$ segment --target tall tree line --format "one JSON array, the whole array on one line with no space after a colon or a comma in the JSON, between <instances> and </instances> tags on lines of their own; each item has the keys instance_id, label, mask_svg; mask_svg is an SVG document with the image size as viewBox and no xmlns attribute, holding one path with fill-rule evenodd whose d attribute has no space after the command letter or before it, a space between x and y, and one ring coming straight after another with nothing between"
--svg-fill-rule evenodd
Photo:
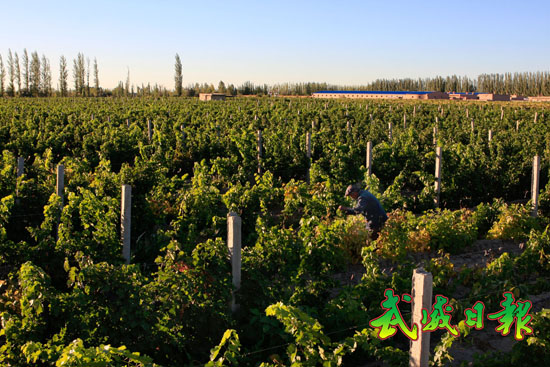
<instances>
[{"instance_id":1,"label":"tall tree line","mask_svg":"<svg viewBox=\"0 0 550 367\"><path fill-rule=\"evenodd\" d=\"M50 60L44 55L40 56L37 51L30 53L24 48L20 58L18 53L9 49L5 60L0 54L0 96L51 96L55 95L64 96L69 96L69 66L65 57L61 56L59 62L59 78L56 90L52 84L52 71ZM93 70L94 86L90 86L90 76L92 72L89 58L85 58L83 53L79 53L73 61L73 67L72 72L74 84L73 94L81 96L102 95L102 91L99 84L99 73L97 59L94 59Z\"/></svg>"},{"instance_id":2,"label":"tall tree line","mask_svg":"<svg viewBox=\"0 0 550 367\"><path fill-rule=\"evenodd\" d=\"M430 91L453 92L472 92L506 94L515 94L525 96L550 95L550 72L525 72L517 73L493 74L481 74L475 80L465 76L454 75L445 77L438 76L431 78L425 78L413 79L409 78L399 79L378 79L366 85L338 85L323 83L289 83L277 84L270 87L270 91L282 95L309 95L315 92L325 90L348 90L371 91ZM251 90L244 87L238 87L239 92Z\"/></svg>"},{"instance_id":3,"label":"tall tree line","mask_svg":"<svg viewBox=\"0 0 550 367\"><path fill-rule=\"evenodd\" d=\"M409 78L399 79L378 79L366 85L340 85L314 82L302 83L282 83L271 85L256 85L249 81L237 86L230 84L228 88L222 80L217 89L211 84L206 83L190 85L186 87L187 95L192 96L201 93L221 92L230 95L287 95L306 96L312 93L325 90L389 91L432 91L469 93L473 92L505 94L515 94L525 96L550 95L550 72L530 73L483 74L474 79L464 76L455 75L444 77L425 78L413 79Z\"/></svg>"},{"instance_id":4,"label":"tall tree line","mask_svg":"<svg viewBox=\"0 0 550 367\"><path fill-rule=\"evenodd\" d=\"M538 72L513 73L497 74L483 74L479 75L477 84L479 89L485 92L492 92L500 94L515 94L531 96L541 95L550 96L550 72Z\"/></svg>"},{"instance_id":5,"label":"tall tree line","mask_svg":"<svg viewBox=\"0 0 550 367\"><path fill-rule=\"evenodd\" d=\"M454 75L445 77L439 76L427 78L378 79L366 85L339 85L313 82L303 83L281 83L273 85L262 84L258 85L248 81L240 85L226 84L221 80L216 88L213 84L203 83L195 83L183 88L183 68L180 56L176 53L174 88L172 92L161 86L138 86L130 85L130 71L128 71L125 84L120 82L119 86L110 91L101 89L99 81L99 73L97 59L93 60L93 71L90 62L90 58L86 58L83 53L78 53L72 64L72 73L74 89L69 90L69 67L67 59L62 55L59 60L59 77L56 90L52 85L52 75L50 61L44 54L40 57L37 51L29 53L25 48L21 54L8 49L7 56L0 55L0 96L50 96L56 94L60 96L76 95L81 96L120 95L128 96L143 95L162 95L193 96L206 92L218 92L230 95L309 95L320 90L411 91L474 92L523 95L524 96L550 95L550 71L482 74L475 78ZM93 79L93 87L90 82L91 75Z\"/></svg>"},{"instance_id":6,"label":"tall tree line","mask_svg":"<svg viewBox=\"0 0 550 367\"><path fill-rule=\"evenodd\" d=\"M36 51L32 53L30 58L26 49L23 50L21 61L17 52L12 52L9 48L7 58L7 63L5 68L1 54L0 57L0 95L15 96L48 96L52 94L51 77L51 69L49 61L44 54L41 58Z\"/></svg>"}]
</instances>

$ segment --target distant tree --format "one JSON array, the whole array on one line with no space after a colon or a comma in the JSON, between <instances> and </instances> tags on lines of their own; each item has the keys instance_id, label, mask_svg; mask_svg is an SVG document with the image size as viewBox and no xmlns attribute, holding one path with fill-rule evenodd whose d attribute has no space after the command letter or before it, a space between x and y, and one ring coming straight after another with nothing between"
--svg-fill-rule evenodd
<instances>
[{"instance_id":1,"label":"distant tree","mask_svg":"<svg viewBox=\"0 0 550 367\"><path fill-rule=\"evenodd\" d=\"M85 80L86 74L86 67L85 58L83 53L80 53L80 56L78 61L79 63L79 71L80 75L79 76L81 88L81 95L84 96L86 92L86 78Z\"/></svg>"},{"instance_id":2,"label":"distant tree","mask_svg":"<svg viewBox=\"0 0 550 367\"><path fill-rule=\"evenodd\" d=\"M155 85L153 87L153 94L155 97L159 97L161 95L162 91L160 87L156 82Z\"/></svg>"},{"instance_id":3,"label":"distant tree","mask_svg":"<svg viewBox=\"0 0 550 367\"><path fill-rule=\"evenodd\" d=\"M15 57L15 80L17 81L18 93L20 96L21 94L21 72L19 60L19 56L18 56L17 52L14 53Z\"/></svg>"},{"instance_id":4,"label":"distant tree","mask_svg":"<svg viewBox=\"0 0 550 367\"><path fill-rule=\"evenodd\" d=\"M86 72L84 56L82 53L78 53L77 58L73 60L73 76L75 89L75 93L79 95L84 95L85 85L85 74Z\"/></svg>"},{"instance_id":5,"label":"distant tree","mask_svg":"<svg viewBox=\"0 0 550 367\"><path fill-rule=\"evenodd\" d=\"M38 54L35 50L31 55L30 72L31 72L30 77L30 91L33 96L38 96L40 91L41 71L40 59Z\"/></svg>"},{"instance_id":6,"label":"distant tree","mask_svg":"<svg viewBox=\"0 0 550 367\"><path fill-rule=\"evenodd\" d=\"M180 58L178 54L176 54L175 59L176 59L175 66L175 91L177 96L181 96L182 95L183 87L182 64Z\"/></svg>"},{"instance_id":7,"label":"distant tree","mask_svg":"<svg viewBox=\"0 0 550 367\"><path fill-rule=\"evenodd\" d=\"M227 89L224 82L222 81L220 81L218 85L217 91L220 93L226 93Z\"/></svg>"},{"instance_id":8,"label":"distant tree","mask_svg":"<svg viewBox=\"0 0 550 367\"><path fill-rule=\"evenodd\" d=\"M98 59L94 58L94 84L96 97L100 95L99 84L99 76L97 60Z\"/></svg>"},{"instance_id":9,"label":"distant tree","mask_svg":"<svg viewBox=\"0 0 550 367\"><path fill-rule=\"evenodd\" d=\"M112 91L112 95L116 97L119 97L124 96L125 92L124 85L122 81L119 81L118 85Z\"/></svg>"},{"instance_id":10,"label":"distant tree","mask_svg":"<svg viewBox=\"0 0 550 367\"><path fill-rule=\"evenodd\" d=\"M0 96L4 96L5 86L4 84L6 72L4 66L1 54L0 57Z\"/></svg>"},{"instance_id":11,"label":"distant tree","mask_svg":"<svg viewBox=\"0 0 550 367\"><path fill-rule=\"evenodd\" d=\"M42 55L41 66L41 88L40 88L42 92L45 96L49 96L51 95L52 85L51 87L52 82L51 69L49 61L45 56L46 55Z\"/></svg>"},{"instance_id":12,"label":"distant tree","mask_svg":"<svg viewBox=\"0 0 550 367\"><path fill-rule=\"evenodd\" d=\"M227 88L227 92L229 95L236 96L237 94L237 90L233 84L229 84L229 86Z\"/></svg>"},{"instance_id":13,"label":"distant tree","mask_svg":"<svg viewBox=\"0 0 550 367\"><path fill-rule=\"evenodd\" d=\"M127 72L126 85L125 83L124 89L125 95L128 96L130 92L130 73L129 68L128 66Z\"/></svg>"},{"instance_id":14,"label":"distant tree","mask_svg":"<svg viewBox=\"0 0 550 367\"><path fill-rule=\"evenodd\" d=\"M86 62L87 66L86 71L86 95L89 96L90 96L90 82L89 84L90 76L90 59L88 58L86 58Z\"/></svg>"},{"instance_id":15,"label":"distant tree","mask_svg":"<svg viewBox=\"0 0 550 367\"><path fill-rule=\"evenodd\" d=\"M504 92L507 94L513 94L513 88L512 81L513 83L512 74L510 72L504 74Z\"/></svg>"},{"instance_id":16,"label":"distant tree","mask_svg":"<svg viewBox=\"0 0 550 367\"><path fill-rule=\"evenodd\" d=\"M30 88L30 76L29 57L26 49L24 49L22 59L23 67L23 71L22 76L24 84L24 93L28 95Z\"/></svg>"},{"instance_id":17,"label":"distant tree","mask_svg":"<svg viewBox=\"0 0 550 367\"><path fill-rule=\"evenodd\" d=\"M254 93L255 86L254 85L251 81L246 81L245 83L238 88L238 92L242 95L250 95Z\"/></svg>"},{"instance_id":18,"label":"distant tree","mask_svg":"<svg viewBox=\"0 0 550 367\"><path fill-rule=\"evenodd\" d=\"M13 56L11 50L12 49L9 49L8 58L8 75L9 83L7 89L7 94L10 96L14 96L15 92L15 86L14 82L15 78L15 68Z\"/></svg>"},{"instance_id":19,"label":"distant tree","mask_svg":"<svg viewBox=\"0 0 550 367\"><path fill-rule=\"evenodd\" d=\"M65 58L63 55L60 57L59 76L59 91L62 97L63 97L67 96L68 80L68 76L67 63Z\"/></svg>"}]
</instances>

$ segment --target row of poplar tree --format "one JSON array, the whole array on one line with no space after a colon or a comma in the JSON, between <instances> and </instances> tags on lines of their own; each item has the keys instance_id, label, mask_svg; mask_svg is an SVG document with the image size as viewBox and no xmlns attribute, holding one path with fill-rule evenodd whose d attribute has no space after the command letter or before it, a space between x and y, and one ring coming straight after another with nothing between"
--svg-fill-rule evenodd
<instances>
[{"instance_id":1,"label":"row of poplar tree","mask_svg":"<svg viewBox=\"0 0 550 367\"><path fill-rule=\"evenodd\" d=\"M69 73L67 61L65 57L61 56L59 62L59 77L56 90L53 89L51 66L49 60L45 55L39 56L38 52L34 51L30 55L25 48L20 57L17 52L12 52L10 48L5 61L0 54L0 96L53 96L55 91L61 96L69 96ZM73 61L73 77L74 87L73 94L82 96L101 95L102 92L99 86L99 75L97 62L94 58L93 70L94 86L90 86L90 59L79 53Z\"/></svg>"},{"instance_id":2,"label":"row of poplar tree","mask_svg":"<svg viewBox=\"0 0 550 367\"><path fill-rule=\"evenodd\" d=\"M173 92L161 86L143 85L136 87L130 85L130 74L128 69L126 83L119 82L118 86L112 90L105 90L100 87L97 59L94 58L93 71L90 65L90 59L79 53L73 61L72 70L74 89L69 89L69 67L65 57L61 56L59 62L59 77L55 91L52 86L52 75L49 59L35 51L30 54L24 49L21 57L10 49L5 62L0 54L0 96L50 96L54 95L65 96L71 95L84 96L140 96L147 95L166 96L171 95L192 97L202 93L218 92L233 95L310 95L315 92L325 90L428 91L455 92L474 92L523 95L528 96L550 95L550 71L495 74L481 74L475 79L453 75L445 77L438 76L431 78L378 79L366 85L345 86L322 83L287 83L271 85L256 85L249 81L237 86L220 81L216 89L213 84L196 83L183 88L183 69L180 56L176 53L175 70L175 84ZM93 85L89 84L91 72L93 76Z\"/></svg>"}]
</instances>

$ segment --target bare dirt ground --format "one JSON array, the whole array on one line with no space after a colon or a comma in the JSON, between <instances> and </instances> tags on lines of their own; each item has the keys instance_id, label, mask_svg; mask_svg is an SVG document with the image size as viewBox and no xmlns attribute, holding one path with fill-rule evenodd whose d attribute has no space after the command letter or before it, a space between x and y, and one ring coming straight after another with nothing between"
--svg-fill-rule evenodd
<instances>
[{"instance_id":1,"label":"bare dirt ground","mask_svg":"<svg viewBox=\"0 0 550 367\"><path fill-rule=\"evenodd\" d=\"M462 254L455 255L451 255L450 259L456 270L465 266L470 267L484 267L490 262L497 258L505 252L507 252L511 255L517 255L522 252L523 244L511 241L495 240L479 240L470 246L464 249ZM362 276L365 272L365 268L361 264L349 265L347 272L341 273L336 276L336 279L340 281L341 285L357 285L361 280ZM409 255L412 259L419 267L423 266L432 258L438 257L437 252L428 252ZM382 260L380 263L381 272L389 275L394 271L395 264L390 261Z\"/></svg>"},{"instance_id":2,"label":"bare dirt ground","mask_svg":"<svg viewBox=\"0 0 550 367\"><path fill-rule=\"evenodd\" d=\"M450 366L469 365L474 359L474 355L499 351L504 352L510 352L516 342L511 336L504 337L494 330L498 323L485 320L484 329L480 330L473 329L464 342L456 341L453 345L450 353L454 359ZM479 240L464 250L462 254L449 256L456 270L465 267L485 267L490 262L507 252L511 255L519 255L523 250L523 244L511 241L493 240ZM359 283L365 271L364 266L359 265L351 265L346 273L339 274L337 278L343 285L354 285ZM535 313L544 308L550 308L550 291L537 295L530 295L526 298L531 301L533 305L530 314ZM411 254L413 260L418 266L422 266L433 257L438 257L436 253ZM388 261L380 261L381 271L389 275L394 271L394 264ZM373 362L362 367L387 366L382 362ZM431 341L432 352L439 339L434 336ZM462 292L459 286L453 297ZM464 294L468 289L463 289Z\"/></svg>"}]
</instances>

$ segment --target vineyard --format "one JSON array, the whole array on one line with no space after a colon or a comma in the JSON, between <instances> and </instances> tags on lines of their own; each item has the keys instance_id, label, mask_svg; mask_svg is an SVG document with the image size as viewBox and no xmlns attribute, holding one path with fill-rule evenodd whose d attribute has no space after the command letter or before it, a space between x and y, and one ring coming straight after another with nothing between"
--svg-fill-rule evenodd
<instances>
[{"instance_id":1,"label":"vineyard","mask_svg":"<svg viewBox=\"0 0 550 367\"><path fill-rule=\"evenodd\" d=\"M433 294L449 297L453 323L460 331L459 338L441 330L431 333L433 366L450 365L459 346L469 345L484 353L467 360L477 366L550 365L550 185L550 112L548 104L429 101L371 101L268 98L240 98L212 102L167 98L68 98L0 99L0 366L120 366L379 366L406 366L409 362L409 340L401 332L383 341L368 323L384 313L381 303L388 288L399 294L411 294L413 270L420 266L433 274ZM511 342L505 350L479 344L482 332L465 324L465 313L478 300L492 313L500 310L504 292L509 292L519 301L533 300L531 334L520 337L496 335ZM369 240L363 216L345 216L337 207L354 205L343 193L351 183L359 183L379 198L389 217L377 240ZM227 244L229 212L242 219L242 263L240 288L233 287L232 266ZM122 185L131 186L130 257L123 257L121 218ZM533 202L534 157L540 157L538 203ZM57 166L64 168L64 189L56 194ZM405 322L410 323L411 305L400 303ZM441 147L441 174L436 176L437 147ZM496 329L495 321L485 323L485 329Z\"/></svg>"}]
</instances>

